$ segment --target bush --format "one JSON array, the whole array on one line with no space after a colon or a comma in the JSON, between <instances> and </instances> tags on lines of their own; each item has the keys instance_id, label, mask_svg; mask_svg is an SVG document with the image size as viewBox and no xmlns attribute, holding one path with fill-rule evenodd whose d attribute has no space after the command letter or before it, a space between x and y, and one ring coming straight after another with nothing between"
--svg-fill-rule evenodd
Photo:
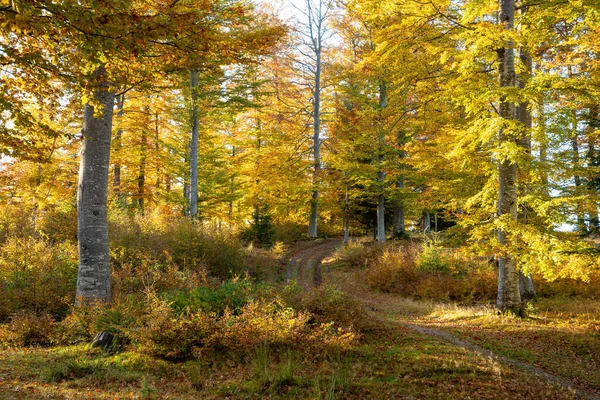
<instances>
[{"instance_id":1,"label":"bush","mask_svg":"<svg viewBox=\"0 0 600 400\"><path fill-rule=\"evenodd\" d=\"M239 314L235 315L227 308L222 316L200 310L193 311L189 309L179 315L168 302L156 298L152 303L150 311L144 318L142 326L138 329L130 332L130 336L137 344L138 350L155 357L178 360L199 356L207 352L223 349L238 351L248 354L265 347L281 347L302 349L306 351L310 349L323 354L345 350L353 343L356 337L352 331L333 328L333 324L310 324L311 317L310 313L300 312L286 306L281 299L277 297L271 300L251 300L242 307Z\"/></svg>"},{"instance_id":2,"label":"bush","mask_svg":"<svg viewBox=\"0 0 600 400\"><path fill-rule=\"evenodd\" d=\"M265 300L251 301L245 305L238 316L226 313L223 318L225 322L220 340L225 347L232 349L252 350L265 345L283 345L294 346L301 342L308 330L307 325L310 316L305 313L295 311L291 308L285 306L279 299L269 301Z\"/></svg>"},{"instance_id":3,"label":"bush","mask_svg":"<svg viewBox=\"0 0 600 400\"><path fill-rule=\"evenodd\" d=\"M252 242L256 245L267 248L271 247L274 242L276 232L272 222L272 218L267 207L257 207L253 214L253 220L248 229L242 232L242 238L248 242Z\"/></svg>"},{"instance_id":4,"label":"bush","mask_svg":"<svg viewBox=\"0 0 600 400\"><path fill-rule=\"evenodd\" d=\"M307 292L296 284L286 286L282 292L282 297L287 305L293 308L310 314L314 322L322 324L333 323L337 326L351 331L355 331L359 332L370 327L370 320L359 301L347 295L343 292L329 287L324 287L314 288Z\"/></svg>"},{"instance_id":5,"label":"bush","mask_svg":"<svg viewBox=\"0 0 600 400\"><path fill-rule=\"evenodd\" d=\"M149 312L144 318L142 326L138 330L130 331L131 338L136 341L139 351L159 358L180 360L191 357L203 348L210 346L209 339L214 336L218 326L216 316L201 312L187 312L178 316L168 303L154 298Z\"/></svg>"},{"instance_id":6,"label":"bush","mask_svg":"<svg viewBox=\"0 0 600 400\"><path fill-rule=\"evenodd\" d=\"M427 242L423 247L423 249L415 261L417 268L421 271L428 273L433 273L450 274L450 260L442 254L443 250L432 242Z\"/></svg>"},{"instance_id":7,"label":"bush","mask_svg":"<svg viewBox=\"0 0 600 400\"><path fill-rule=\"evenodd\" d=\"M75 300L75 288L77 276L77 249L75 244L69 243L53 244L41 238L30 237L25 239L15 238L10 238L0 246L0 290L2 297L0 304L0 321L6 321L13 313L22 312L37 314L49 314L58 319L64 317Z\"/></svg>"},{"instance_id":8,"label":"bush","mask_svg":"<svg viewBox=\"0 0 600 400\"><path fill-rule=\"evenodd\" d=\"M157 275L148 268L170 273L175 271L197 280L203 276L209 275L224 280L247 274L258 276L265 273L264 267L255 260L265 261L265 254L243 248L234 231L215 230L214 226L195 224L190 220L182 218L169 218L156 215L130 217L126 214L112 213L109 221L111 236L111 258L116 272L120 268L139 269L150 272L152 276ZM277 268L279 264L277 258L273 254L272 260L268 265Z\"/></svg>"},{"instance_id":9,"label":"bush","mask_svg":"<svg viewBox=\"0 0 600 400\"><path fill-rule=\"evenodd\" d=\"M375 258L379 257L383 250L383 246L373 243L366 244L362 242L354 240L351 241L337 249L335 256L338 265L350 268L365 268Z\"/></svg>"},{"instance_id":10,"label":"bush","mask_svg":"<svg viewBox=\"0 0 600 400\"><path fill-rule=\"evenodd\" d=\"M497 291L497 273L494 267L486 262L476 262L464 257L458 253L449 253L433 243L427 243L422 247L415 244L396 245L392 244L386 246L382 254L371 262L366 271L366 281L370 286L385 292L398 293L408 297L469 302L477 300L491 300L495 298Z\"/></svg>"},{"instance_id":11,"label":"bush","mask_svg":"<svg viewBox=\"0 0 600 400\"><path fill-rule=\"evenodd\" d=\"M23 313L19 313L12 316L8 324L0 325L0 345L7 346L17 346L50 345L53 341L56 325L54 319L48 315L36 315Z\"/></svg>"},{"instance_id":12,"label":"bush","mask_svg":"<svg viewBox=\"0 0 600 400\"><path fill-rule=\"evenodd\" d=\"M200 311L211 313L221 316L228 310L235 315L240 314L243 308L251 301L264 297L270 290L266 284L254 283L247 279L234 279L223 283L215 287L201 286L189 291L179 291L171 293L166 293L164 297L178 313L182 313L188 309L193 312Z\"/></svg>"}]
</instances>

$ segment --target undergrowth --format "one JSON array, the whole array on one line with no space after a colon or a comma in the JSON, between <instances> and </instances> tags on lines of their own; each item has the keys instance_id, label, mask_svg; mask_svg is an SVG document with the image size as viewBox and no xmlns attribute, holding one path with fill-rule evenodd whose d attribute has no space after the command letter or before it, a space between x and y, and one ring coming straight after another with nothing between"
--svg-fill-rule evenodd
<instances>
[{"instance_id":1,"label":"undergrowth","mask_svg":"<svg viewBox=\"0 0 600 400\"><path fill-rule=\"evenodd\" d=\"M369 286L382 292L399 294L406 297L439 301L455 301L467 304L478 302L493 302L497 295L497 268L491 257L476 257L456 249L444 248L439 238L433 237L422 242L396 241L383 245L354 241L340 248L336 254L336 263L341 268L364 268L364 278ZM589 271L590 280L586 282L580 280L561 278L549 281L538 275L533 275L537 295L543 297L574 297L590 299L600 299L600 271Z\"/></svg>"}]
</instances>

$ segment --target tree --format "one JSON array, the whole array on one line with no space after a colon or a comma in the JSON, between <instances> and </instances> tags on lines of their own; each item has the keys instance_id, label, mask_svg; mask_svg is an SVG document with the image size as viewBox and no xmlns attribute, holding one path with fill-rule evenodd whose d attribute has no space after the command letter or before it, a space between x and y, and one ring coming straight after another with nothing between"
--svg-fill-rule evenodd
<instances>
[{"instance_id":1,"label":"tree","mask_svg":"<svg viewBox=\"0 0 600 400\"><path fill-rule=\"evenodd\" d=\"M313 187L311 195L308 237L318 237L317 228L319 210L319 203L321 172L321 148L322 86L322 75L324 42L328 37L328 20L334 4L329 0L306 0L304 11L299 9L305 21L299 21L303 49L298 50L302 57L298 62L304 78L308 80L307 85L311 94L310 116L312 120L313 172Z\"/></svg>"},{"instance_id":2,"label":"tree","mask_svg":"<svg viewBox=\"0 0 600 400\"><path fill-rule=\"evenodd\" d=\"M50 69L56 76L82 93L85 106L84 127L84 149L82 153L78 195L80 255L81 254L77 294L85 300L108 300L110 296L110 272L106 205L112 116L115 94L120 88L151 81L156 75L166 70L182 70L198 64L193 55L222 54L217 58L220 63L239 61L247 44L265 48L279 36L281 29L267 25L260 28L251 27L253 20L246 15L251 11L244 3L221 1L209 2L161 3L141 1L124 1L116 5L93 2L63 3L14 3L1 11L12 19L9 29L18 33L20 40L27 41L30 34L41 39L37 47L36 60L24 66L27 70L36 71L53 62L58 65ZM238 47L222 42L225 37L233 39L228 43L238 43ZM223 27L227 27L228 35L223 34ZM180 35L181 30L186 31L186 35Z\"/></svg>"},{"instance_id":3,"label":"tree","mask_svg":"<svg viewBox=\"0 0 600 400\"><path fill-rule=\"evenodd\" d=\"M94 299L104 301L109 301L111 296L110 287L110 258L107 217L108 169L110 156L112 125L112 120L115 96L107 79L107 72L103 65L94 70L92 83L94 96L94 102L99 105L95 107L89 103L85 104L84 123L82 131L83 139L77 198L78 210L78 225L79 263L76 295L78 299ZM102 108L95 112L95 108Z\"/></svg>"},{"instance_id":4,"label":"tree","mask_svg":"<svg viewBox=\"0 0 600 400\"><path fill-rule=\"evenodd\" d=\"M499 192L498 197L498 209L497 216L505 225L498 228L498 241L501 246L507 244L508 226L517 219L517 162L506 153L500 155L498 166ZM519 286L518 272L516 262L516 255L505 252L498 256L498 291L497 308L502 312L510 311L520 315L522 307ZM500 87L509 89L516 87L515 56L514 41L505 34L505 46L498 50L498 58ZM516 145L522 147L517 141L515 133L511 131L510 122L514 120L515 112L515 104L504 94L500 100L499 109L499 115L503 120L499 130L499 147L512 151ZM514 22L515 4L514 0L499 0L499 24L503 25L505 31L509 33L514 30Z\"/></svg>"}]
</instances>

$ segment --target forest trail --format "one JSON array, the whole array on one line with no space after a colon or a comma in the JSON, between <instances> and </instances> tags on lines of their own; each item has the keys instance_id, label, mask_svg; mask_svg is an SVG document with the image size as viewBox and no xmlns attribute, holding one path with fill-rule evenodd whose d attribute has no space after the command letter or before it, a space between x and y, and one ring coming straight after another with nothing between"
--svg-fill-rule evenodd
<instances>
[{"instance_id":1,"label":"forest trail","mask_svg":"<svg viewBox=\"0 0 600 400\"><path fill-rule=\"evenodd\" d=\"M315 241L313 245L298 251L293 255L288 263L286 274L286 281L290 281L296 279L299 284L306 288L313 286L320 286L322 282L322 271L321 267L324 259L332 254L337 247L343 242L338 239L326 239L323 241Z\"/></svg>"},{"instance_id":2,"label":"forest trail","mask_svg":"<svg viewBox=\"0 0 600 400\"><path fill-rule=\"evenodd\" d=\"M600 400L600 393L592 389L581 386L569 379L549 372L534 365L496 354L490 350L475 344L444 331L403 321L401 307L397 307L399 297L384 293L377 293L367 290L364 284L355 280L356 274L346 274L330 279L329 283L355 298L362 303L370 317L392 328L406 328L423 335L427 335L459 347L501 364L518 368L558 386L565 388L575 394L577 398L589 400ZM306 289L316 286L320 286L323 282L322 264L327 263L326 259L332 256L337 247L343 243L341 239L328 239L315 243L311 246L297 251L290 259L286 273L286 281L296 279L299 284Z\"/></svg>"}]
</instances>

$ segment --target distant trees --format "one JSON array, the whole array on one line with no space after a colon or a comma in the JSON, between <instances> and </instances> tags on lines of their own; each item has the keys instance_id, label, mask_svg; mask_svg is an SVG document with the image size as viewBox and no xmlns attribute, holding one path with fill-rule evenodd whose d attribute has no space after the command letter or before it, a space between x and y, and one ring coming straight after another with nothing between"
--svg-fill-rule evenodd
<instances>
[{"instance_id":1,"label":"distant trees","mask_svg":"<svg viewBox=\"0 0 600 400\"><path fill-rule=\"evenodd\" d=\"M245 230L245 238L267 246L276 239L328 234L373 233L380 243L390 236L401 238L411 231L451 226L452 237L480 254L496 254L499 264L498 310L518 312L527 293L519 294L533 273L551 279L560 276L585 278L587 270L598 262L589 239L599 231L599 133L600 75L597 1L525 3L512 0L451 2L446 0L389 2L353 0L336 5L326 0L306 0L302 18L285 27L276 17L238 0L171 2L130 0L113 4L83 0L77 3L20 1L0 7L0 147L1 159L0 201L3 206L30 210L35 222L64 198L73 203L79 186L80 298L110 298L107 205L131 215L159 213L190 216L200 229L209 224ZM79 185L62 170L74 170L73 157L78 138L83 144Z\"/></svg>"}]
</instances>

